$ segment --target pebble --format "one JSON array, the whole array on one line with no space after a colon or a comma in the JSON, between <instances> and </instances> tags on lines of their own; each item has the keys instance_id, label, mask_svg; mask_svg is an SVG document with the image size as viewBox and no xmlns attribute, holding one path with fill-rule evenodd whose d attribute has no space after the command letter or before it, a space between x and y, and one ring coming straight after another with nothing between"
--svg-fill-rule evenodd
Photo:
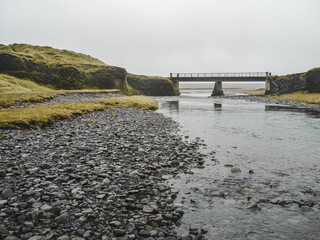
<instances>
[{"instance_id":1,"label":"pebble","mask_svg":"<svg viewBox=\"0 0 320 240\"><path fill-rule=\"evenodd\" d=\"M122 229L114 229L113 232L115 235L116 236L124 236L126 233L126 231Z\"/></svg>"},{"instance_id":2,"label":"pebble","mask_svg":"<svg viewBox=\"0 0 320 240\"><path fill-rule=\"evenodd\" d=\"M65 223L68 219L69 218L68 214L63 214L55 218L55 221L58 223Z\"/></svg>"},{"instance_id":3,"label":"pebble","mask_svg":"<svg viewBox=\"0 0 320 240\"><path fill-rule=\"evenodd\" d=\"M7 199L11 197L14 193L11 189L6 189L2 191L2 194L1 194L4 199Z\"/></svg>"}]
</instances>

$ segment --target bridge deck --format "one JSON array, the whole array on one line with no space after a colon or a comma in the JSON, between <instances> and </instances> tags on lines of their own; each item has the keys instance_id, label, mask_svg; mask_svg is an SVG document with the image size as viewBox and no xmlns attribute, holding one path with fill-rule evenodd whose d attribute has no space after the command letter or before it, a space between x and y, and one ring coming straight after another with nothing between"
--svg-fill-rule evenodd
<instances>
[{"instance_id":1,"label":"bridge deck","mask_svg":"<svg viewBox=\"0 0 320 240\"><path fill-rule=\"evenodd\" d=\"M246 82L261 81L265 82L267 77L270 74L267 72L239 72L235 73L171 73L169 77L173 80L178 80L179 82L194 81L242 81Z\"/></svg>"}]
</instances>

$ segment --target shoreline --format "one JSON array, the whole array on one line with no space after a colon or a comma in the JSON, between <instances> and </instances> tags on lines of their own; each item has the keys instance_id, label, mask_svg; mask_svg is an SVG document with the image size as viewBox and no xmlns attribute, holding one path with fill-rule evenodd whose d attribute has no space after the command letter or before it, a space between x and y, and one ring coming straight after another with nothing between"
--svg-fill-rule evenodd
<instances>
[{"instance_id":1,"label":"shoreline","mask_svg":"<svg viewBox=\"0 0 320 240\"><path fill-rule=\"evenodd\" d=\"M239 95L235 96L222 96L222 98L242 100L244 100L252 102L264 103L269 104L281 106L289 108L294 108L301 109L313 111L320 111L320 105L318 104L309 104L301 102L298 102L290 100L281 99L274 97L270 96L250 95Z\"/></svg>"}]
</instances>

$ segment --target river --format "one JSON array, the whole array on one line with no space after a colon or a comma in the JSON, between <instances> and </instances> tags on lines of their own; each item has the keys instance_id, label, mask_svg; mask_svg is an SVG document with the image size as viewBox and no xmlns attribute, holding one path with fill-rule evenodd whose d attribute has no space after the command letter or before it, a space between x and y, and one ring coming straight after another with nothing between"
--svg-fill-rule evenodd
<instances>
[{"instance_id":1,"label":"river","mask_svg":"<svg viewBox=\"0 0 320 240\"><path fill-rule=\"evenodd\" d=\"M207 158L204 169L193 169L194 175L181 174L178 178L172 178L167 181L177 193L176 203L183 205L185 213L182 219L182 224L177 230L179 234L188 235L190 226L203 231L208 239L320 239L320 116L311 112L294 109L230 98L209 97L212 90L207 88L199 89L193 89L181 90L181 95L172 97L157 97L159 104L159 112L174 119L181 125L181 133L191 141L197 137L203 140L206 145L200 150L206 153L216 152ZM236 93L225 93L230 96Z\"/></svg>"}]
</instances>

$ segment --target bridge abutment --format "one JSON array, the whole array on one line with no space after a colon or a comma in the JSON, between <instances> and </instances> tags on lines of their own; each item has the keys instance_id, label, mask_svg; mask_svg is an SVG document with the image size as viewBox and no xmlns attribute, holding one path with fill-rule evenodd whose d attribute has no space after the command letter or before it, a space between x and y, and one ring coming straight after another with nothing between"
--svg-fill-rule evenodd
<instances>
[{"instance_id":1,"label":"bridge abutment","mask_svg":"<svg viewBox=\"0 0 320 240\"><path fill-rule=\"evenodd\" d=\"M177 96L181 95L180 94L179 89L179 80L175 79L170 78L172 79L171 80L173 84L174 95Z\"/></svg>"},{"instance_id":2,"label":"bridge abutment","mask_svg":"<svg viewBox=\"0 0 320 240\"><path fill-rule=\"evenodd\" d=\"M211 96L223 96L224 94L222 88L222 81L215 81L214 87L212 92Z\"/></svg>"},{"instance_id":3,"label":"bridge abutment","mask_svg":"<svg viewBox=\"0 0 320 240\"><path fill-rule=\"evenodd\" d=\"M265 93L266 95L271 93L272 87L275 87L273 88L277 87L272 85L276 85L272 82L271 77L267 76L266 80L265 89Z\"/></svg>"}]
</instances>

